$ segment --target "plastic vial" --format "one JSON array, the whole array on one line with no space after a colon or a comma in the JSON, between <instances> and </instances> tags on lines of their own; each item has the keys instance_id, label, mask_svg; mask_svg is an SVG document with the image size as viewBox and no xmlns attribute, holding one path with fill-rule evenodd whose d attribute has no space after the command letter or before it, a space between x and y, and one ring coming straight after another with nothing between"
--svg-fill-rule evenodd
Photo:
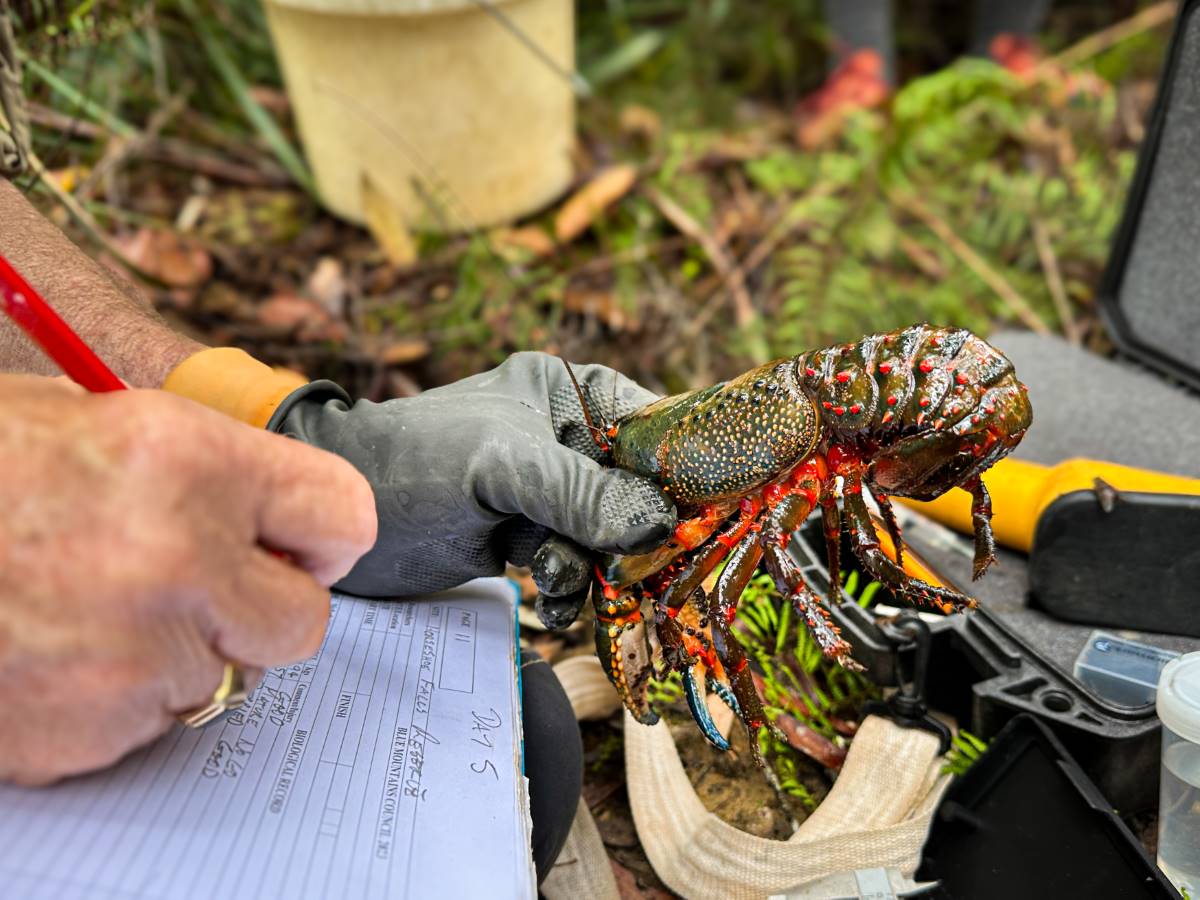
<instances>
[{"instance_id":1,"label":"plastic vial","mask_svg":"<svg viewBox=\"0 0 1200 900\"><path fill-rule=\"evenodd\" d=\"M1200 652L1193 652L1172 661L1162 671L1157 690L1157 713L1162 723L1162 764L1159 818L1158 865L1180 891L1193 898L1200 897Z\"/></svg>"}]
</instances>

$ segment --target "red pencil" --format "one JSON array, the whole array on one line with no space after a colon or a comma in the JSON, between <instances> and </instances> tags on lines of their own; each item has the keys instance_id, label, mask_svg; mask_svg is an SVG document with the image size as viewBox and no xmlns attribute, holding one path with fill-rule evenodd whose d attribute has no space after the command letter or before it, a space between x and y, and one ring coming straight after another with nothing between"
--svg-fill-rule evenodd
<instances>
[{"instance_id":1,"label":"red pencil","mask_svg":"<svg viewBox=\"0 0 1200 900\"><path fill-rule=\"evenodd\" d=\"M0 254L0 305L11 319L71 378L90 392L104 392L127 389L125 385L80 338L74 331L23 278L4 257Z\"/></svg>"}]
</instances>

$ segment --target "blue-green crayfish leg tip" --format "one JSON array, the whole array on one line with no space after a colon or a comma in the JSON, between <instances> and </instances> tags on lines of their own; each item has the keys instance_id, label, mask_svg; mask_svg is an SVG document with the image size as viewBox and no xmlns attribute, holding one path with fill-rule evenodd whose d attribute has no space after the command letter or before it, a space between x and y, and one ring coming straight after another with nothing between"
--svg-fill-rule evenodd
<instances>
[{"instance_id":1,"label":"blue-green crayfish leg tip","mask_svg":"<svg viewBox=\"0 0 1200 900\"><path fill-rule=\"evenodd\" d=\"M690 668L682 672L682 680L689 709L694 719L707 740L719 750L726 751L730 750L730 744L717 728L699 691L693 672Z\"/></svg>"},{"instance_id":2,"label":"blue-green crayfish leg tip","mask_svg":"<svg viewBox=\"0 0 1200 900\"><path fill-rule=\"evenodd\" d=\"M708 690L716 694L740 719L742 716L740 705L736 697L727 685L709 675L706 682Z\"/></svg>"}]
</instances>

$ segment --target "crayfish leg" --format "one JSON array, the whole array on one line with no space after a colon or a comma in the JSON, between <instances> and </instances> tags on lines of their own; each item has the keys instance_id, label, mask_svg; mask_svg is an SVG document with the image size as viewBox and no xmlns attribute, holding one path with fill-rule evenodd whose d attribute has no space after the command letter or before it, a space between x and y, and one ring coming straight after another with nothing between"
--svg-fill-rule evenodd
<instances>
[{"instance_id":1,"label":"crayfish leg","mask_svg":"<svg viewBox=\"0 0 1200 900\"><path fill-rule=\"evenodd\" d=\"M831 598L838 595L841 587L840 553L841 547L841 516L834 490L832 485L823 490L821 502L822 510L822 525L825 538Z\"/></svg>"},{"instance_id":2,"label":"crayfish leg","mask_svg":"<svg viewBox=\"0 0 1200 900\"><path fill-rule=\"evenodd\" d=\"M972 517L974 542L973 580L978 580L995 560L995 542L991 526L992 502L986 487L981 479L977 478L966 487L972 495Z\"/></svg>"},{"instance_id":3,"label":"crayfish leg","mask_svg":"<svg viewBox=\"0 0 1200 900\"><path fill-rule=\"evenodd\" d=\"M902 567L904 546L900 527L896 519L894 509L890 499L887 494L872 485L868 485L872 496L875 500L894 548L896 565Z\"/></svg>"},{"instance_id":4,"label":"crayfish leg","mask_svg":"<svg viewBox=\"0 0 1200 900\"><path fill-rule=\"evenodd\" d=\"M860 475L847 476L847 487L843 490L845 516L848 522L854 552L868 573L898 595L914 600L927 602L945 612L976 607L976 601L948 588L930 584L909 576L882 551L871 515L861 495Z\"/></svg>"},{"instance_id":5,"label":"crayfish leg","mask_svg":"<svg viewBox=\"0 0 1200 900\"><path fill-rule=\"evenodd\" d=\"M780 502L769 516L762 535L767 567L781 594L790 599L796 611L804 621L825 656L835 659L846 668L862 668L850 658L851 647L840 635L839 631L830 620L828 610L805 582L798 566L784 549L784 537L792 533L803 521L811 509L811 504L802 495L792 495Z\"/></svg>"},{"instance_id":6,"label":"crayfish leg","mask_svg":"<svg viewBox=\"0 0 1200 900\"><path fill-rule=\"evenodd\" d=\"M732 629L732 622L736 614L737 603L763 557L763 546L756 532L746 534L735 548L717 583L715 595L709 609L708 620L714 648L729 682L726 700L748 731L753 752L758 760L757 743L758 732L766 723L766 715L754 683L745 653Z\"/></svg>"}]
</instances>

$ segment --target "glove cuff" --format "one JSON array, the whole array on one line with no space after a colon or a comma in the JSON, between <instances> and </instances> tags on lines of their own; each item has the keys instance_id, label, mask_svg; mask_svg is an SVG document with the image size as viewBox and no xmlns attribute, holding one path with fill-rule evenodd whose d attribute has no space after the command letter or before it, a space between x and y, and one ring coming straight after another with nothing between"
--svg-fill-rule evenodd
<instances>
[{"instance_id":1,"label":"glove cuff","mask_svg":"<svg viewBox=\"0 0 1200 900\"><path fill-rule=\"evenodd\" d=\"M276 412L293 394L307 386L306 380L298 374L285 369L271 367L254 359L242 350L234 348L208 348L190 356L172 370L163 383L164 390L193 400L256 427L266 427L273 419Z\"/></svg>"}]
</instances>

